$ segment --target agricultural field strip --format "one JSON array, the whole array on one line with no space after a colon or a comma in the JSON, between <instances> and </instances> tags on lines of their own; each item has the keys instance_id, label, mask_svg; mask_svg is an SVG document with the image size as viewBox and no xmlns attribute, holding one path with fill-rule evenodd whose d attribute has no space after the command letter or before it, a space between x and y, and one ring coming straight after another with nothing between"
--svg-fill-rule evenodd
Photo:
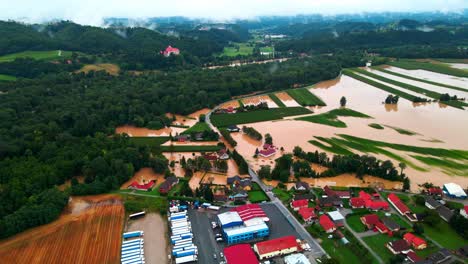
<instances>
[{"instance_id":1,"label":"agricultural field strip","mask_svg":"<svg viewBox=\"0 0 468 264\"><path fill-rule=\"evenodd\" d=\"M407 93L413 94L415 96L424 98L429 99L427 97L437 100L439 100L442 94L425 89L404 83L392 80L364 70L358 69L352 69L359 74L364 75L363 77L370 79L372 81L380 83L384 85L390 86L396 89L403 89ZM461 109L465 106L468 106L465 102L459 101L454 101L445 101L441 103L443 103L450 106ZM406 91L410 90L411 92Z\"/></svg>"},{"instance_id":2,"label":"agricultural field strip","mask_svg":"<svg viewBox=\"0 0 468 264\"><path fill-rule=\"evenodd\" d=\"M373 69L386 73L397 76L403 78L416 81L425 83L430 84L436 86L445 87L451 89L460 91L464 92L468 92L468 89L463 88L445 84L437 82L435 82L419 78L417 78L407 75L381 68L377 67L373 68Z\"/></svg>"},{"instance_id":3,"label":"agricultural field strip","mask_svg":"<svg viewBox=\"0 0 468 264\"><path fill-rule=\"evenodd\" d=\"M58 50L52 50L50 51L25 51L16 53L8 54L1 56L0 57L0 63L3 62L8 62L13 61L18 58L31 58L39 60L65 59L71 57L72 53L71 51L61 51L61 56L58 56Z\"/></svg>"},{"instance_id":4,"label":"agricultural field strip","mask_svg":"<svg viewBox=\"0 0 468 264\"><path fill-rule=\"evenodd\" d=\"M344 108L339 109L335 109L328 112L317 115L313 115L300 117L295 119L296 120L306 121L310 122L337 127L341 127L342 128L347 127L345 123L337 118L340 116L343 117L370 118L372 118L365 114L350 109Z\"/></svg>"},{"instance_id":5,"label":"agricultural field strip","mask_svg":"<svg viewBox=\"0 0 468 264\"><path fill-rule=\"evenodd\" d=\"M319 97L312 93L309 89L305 88L296 88L298 89L294 89L286 90L286 91L293 99L301 105L304 106L326 106L326 105Z\"/></svg>"},{"instance_id":6,"label":"agricultural field strip","mask_svg":"<svg viewBox=\"0 0 468 264\"><path fill-rule=\"evenodd\" d=\"M275 104L279 107L286 107L286 105L273 93L272 93L268 94L268 95Z\"/></svg>"},{"instance_id":7,"label":"agricultural field strip","mask_svg":"<svg viewBox=\"0 0 468 264\"><path fill-rule=\"evenodd\" d=\"M0 74L0 81L15 81L17 78L14 76L2 74Z\"/></svg>"},{"instance_id":8,"label":"agricultural field strip","mask_svg":"<svg viewBox=\"0 0 468 264\"><path fill-rule=\"evenodd\" d=\"M440 63L440 64L424 62L420 62L405 60L399 60L401 61L397 61L389 62L388 64L395 67L402 68L408 70L415 70L420 69L448 75L451 75L459 77L468 77L468 72L460 69L453 68L445 64Z\"/></svg>"},{"instance_id":9,"label":"agricultural field strip","mask_svg":"<svg viewBox=\"0 0 468 264\"><path fill-rule=\"evenodd\" d=\"M418 82L413 80L390 74L380 71L372 69L373 70L367 71L369 72L377 75L392 81L398 82L428 90L438 94L439 97L441 93L442 94L446 94L455 95L460 98L464 98L468 97L468 91L464 92L458 91L445 87L437 86L430 84L429 84L422 82Z\"/></svg>"}]
</instances>

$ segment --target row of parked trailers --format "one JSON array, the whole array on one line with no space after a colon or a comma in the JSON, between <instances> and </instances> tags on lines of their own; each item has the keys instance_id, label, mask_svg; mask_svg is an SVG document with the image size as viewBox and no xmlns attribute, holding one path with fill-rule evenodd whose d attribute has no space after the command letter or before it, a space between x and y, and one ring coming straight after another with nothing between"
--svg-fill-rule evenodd
<instances>
[{"instance_id":1,"label":"row of parked trailers","mask_svg":"<svg viewBox=\"0 0 468 264\"><path fill-rule=\"evenodd\" d=\"M193 240L194 237L191 228L191 224L187 215L187 211L179 211L179 212L170 213L169 220L171 227L171 236L170 238L172 246L172 255L175 259L176 264L188 263L197 261L198 250L196 245L194 245Z\"/></svg>"},{"instance_id":2,"label":"row of parked trailers","mask_svg":"<svg viewBox=\"0 0 468 264\"><path fill-rule=\"evenodd\" d=\"M143 240L144 232L142 231L135 231L131 232L123 233L123 239L121 251L121 264L144 264L145 262L143 244L144 246L144 238Z\"/></svg>"}]
</instances>

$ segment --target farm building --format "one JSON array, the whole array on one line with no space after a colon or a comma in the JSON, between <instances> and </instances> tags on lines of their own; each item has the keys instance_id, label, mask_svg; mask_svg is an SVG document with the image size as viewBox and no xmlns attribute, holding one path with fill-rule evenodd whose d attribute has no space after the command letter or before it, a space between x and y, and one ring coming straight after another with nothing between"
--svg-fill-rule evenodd
<instances>
[{"instance_id":1,"label":"farm building","mask_svg":"<svg viewBox=\"0 0 468 264\"><path fill-rule=\"evenodd\" d=\"M180 54L180 50L177 48L175 48L169 45L165 50L160 52L162 54L166 57L168 57L173 54L175 55L179 55Z\"/></svg>"},{"instance_id":2,"label":"farm building","mask_svg":"<svg viewBox=\"0 0 468 264\"><path fill-rule=\"evenodd\" d=\"M320 215L319 222L320 224L325 231L327 233L331 233L335 231L336 229L336 227L332 220L326 215L322 215L321 217Z\"/></svg>"},{"instance_id":3,"label":"farm building","mask_svg":"<svg viewBox=\"0 0 468 264\"><path fill-rule=\"evenodd\" d=\"M128 189L133 189L137 190L146 191L151 190L151 188L155 185L155 181L153 180L145 184L139 184L136 182L132 182L128 187Z\"/></svg>"},{"instance_id":4,"label":"farm building","mask_svg":"<svg viewBox=\"0 0 468 264\"><path fill-rule=\"evenodd\" d=\"M247 204L249 205L245 205L234 208L230 211L236 211L240 216L244 222L251 220L249 219L259 218L266 222L270 221L266 214L261 207L257 204Z\"/></svg>"},{"instance_id":5,"label":"farm building","mask_svg":"<svg viewBox=\"0 0 468 264\"><path fill-rule=\"evenodd\" d=\"M226 260L228 264L258 264L259 262L256 257L254 252L250 246L249 244L240 244L232 246L231 246L224 248L224 253Z\"/></svg>"},{"instance_id":6,"label":"farm building","mask_svg":"<svg viewBox=\"0 0 468 264\"><path fill-rule=\"evenodd\" d=\"M450 197L455 198L466 199L467 197L467 195L463 189L458 184L452 183L448 183L443 185L443 190L444 194Z\"/></svg>"},{"instance_id":7,"label":"farm building","mask_svg":"<svg viewBox=\"0 0 468 264\"><path fill-rule=\"evenodd\" d=\"M425 240L411 233L406 233L405 235L404 233L403 239L410 245L417 249L421 250L426 248L427 246L427 244Z\"/></svg>"},{"instance_id":8,"label":"farm building","mask_svg":"<svg viewBox=\"0 0 468 264\"><path fill-rule=\"evenodd\" d=\"M428 189L427 192L429 195L442 196L443 192L441 188L439 187L432 187Z\"/></svg>"},{"instance_id":9,"label":"farm building","mask_svg":"<svg viewBox=\"0 0 468 264\"><path fill-rule=\"evenodd\" d=\"M297 240L295 236L288 236L261 242L254 244L254 250L258 255L261 260L274 257L292 253L300 251L302 249Z\"/></svg>"},{"instance_id":10,"label":"farm building","mask_svg":"<svg viewBox=\"0 0 468 264\"><path fill-rule=\"evenodd\" d=\"M169 176L171 177L166 178L166 180L160 185L159 190L160 193L168 193L172 188L175 185L179 182L179 180L178 178L174 176Z\"/></svg>"},{"instance_id":11,"label":"farm building","mask_svg":"<svg viewBox=\"0 0 468 264\"><path fill-rule=\"evenodd\" d=\"M258 155L265 158L270 157L276 154L276 150L277 151L275 146L268 144L264 144L263 147L263 149L258 152Z\"/></svg>"},{"instance_id":12,"label":"farm building","mask_svg":"<svg viewBox=\"0 0 468 264\"><path fill-rule=\"evenodd\" d=\"M300 208L304 208L308 207L308 200L295 200L290 203L291 209L292 207L294 211L298 211Z\"/></svg>"},{"instance_id":13,"label":"farm building","mask_svg":"<svg viewBox=\"0 0 468 264\"><path fill-rule=\"evenodd\" d=\"M243 222L238 213L236 212L226 212L218 215L218 220L222 228L227 228L235 226L239 226L243 224Z\"/></svg>"},{"instance_id":14,"label":"farm building","mask_svg":"<svg viewBox=\"0 0 468 264\"><path fill-rule=\"evenodd\" d=\"M285 257L284 260L285 264L310 264L310 262L305 255L300 253L295 253L297 254L292 254Z\"/></svg>"}]
</instances>

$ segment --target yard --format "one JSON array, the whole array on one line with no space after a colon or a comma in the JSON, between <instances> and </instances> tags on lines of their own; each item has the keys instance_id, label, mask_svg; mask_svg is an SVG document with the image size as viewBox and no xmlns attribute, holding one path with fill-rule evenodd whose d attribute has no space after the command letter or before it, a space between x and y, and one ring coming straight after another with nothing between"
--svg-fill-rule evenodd
<instances>
[{"instance_id":1,"label":"yard","mask_svg":"<svg viewBox=\"0 0 468 264\"><path fill-rule=\"evenodd\" d=\"M292 199L292 195L291 191L287 191L282 189L276 188L275 187L272 191L283 203L287 203Z\"/></svg>"},{"instance_id":2,"label":"yard","mask_svg":"<svg viewBox=\"0 0 468 264\"><path fill-rule=\"evenodd\" d=\"M159 146L168 141L169 141L170 137L131 137L130 136L129 141L137 146L151 146L149 147Z\"/></svg>"},{"instance_id":3,"label":"yard","mask_svg":"<svg viewBox=\"0 0 468 264\"><path fill-rule=\"evenodd\" d=\"M215 126L220 127L225 127L230 125L239 124L243 124L259 122L273 120L281 119L287 116L310 114L311 112L310 110L302 107L290 107L286 108L276 108L265 110L257 110L248 112L244 112L232 114L215 114L211 116L211 120Z\"/></svg>"},{"instance_id":4,"label":"yard","mask_svg":"<svg viewBox=\"0 0 468 264\"><path fill-rule=\"evenodd\" d=\"M16 77L15 76L0 74L0 81L15 81L16 79Z\"/></svg>"},{"instance_id":5,"label":"yard","mask_svg":"<svg viewBox=\"0 0 468 264\"><path fill-rule=\"evenodd\" d=\"M427 224L423 224L424 228L424 234L434 240L440 244L444 247L450 249L458 249L462 245L468 244L468 240L464 239L456 233L456 231L451 228L447 222L441 220L437 226L433 227Z\"/></svg>"},{"instance_id":6,"label":"yard","mask_svg":"<svg viewBox=\"0 0 468 264\"><path fill-rule=\"evenodd\" d=\"M256 182L253 182L251 191L248 192L248 197L250 202L255 203L257 203L265 201L269 201L269 199L265 192L264 192Z\"/></svg>"},{"instance_id":7,"label":"yard","mask_svg":"<svg viewBox=\"0 0 468 264\"><path fill-rule=\"evenodd\" d=\"M385 263L389 263L390 259L394 256L393 255L390 251L385 245L389 242L397 239L386 236L388 235L382 234L377 234L377 235L365 237L363 239L368 246L378 255L381 257L384 262Z\"/></svg>"},{"instance_id":8,"label":"yard","mask_svg":"<svg viewBox=\"0 0 468 264\"><path fill-rule=\"evenodd\" d=\"M196 124L183 132L181 133L184 134L188 134L202 132L206 131L210 131L211 130L208 124L204 122L197 122Z\"/></svg>"},{"instance_id":9,"label":"yard","mask_svg":"<svg viewBox=\"0 0 468 264\"><path fill-rule=\"evenodd\" d=\"M310 92L308 89L304 88L300 88L296 89L293 89L285 91L295 100L300 104L303 106L326 106L326 104L318 97Z\"/></svg>"},{"instance_id":10,"label":"yard","mask_svg":"<svg viewBox=\"0 0 468 264\"><path fill-rule=\"evenodd\" d=\"M232 45L230 46L224 47L223 52L219 55L222 56L232 57L239 56L247 56L252 54L253 52L253 46L247 43L232 43Z\"/></svg>"},{"instance_id":11,"label":"yard","mask_svg":"<svg viewBox=\"0 0 468 264\"><path fill-rule=\"evenodd\" d=\"M349 225L351 229L358 233L366 231L366 228L359 218L368 213L357 213L355 214L349 215L346 217L346 221L348 225Z\"/></svg>"}]
</instances>

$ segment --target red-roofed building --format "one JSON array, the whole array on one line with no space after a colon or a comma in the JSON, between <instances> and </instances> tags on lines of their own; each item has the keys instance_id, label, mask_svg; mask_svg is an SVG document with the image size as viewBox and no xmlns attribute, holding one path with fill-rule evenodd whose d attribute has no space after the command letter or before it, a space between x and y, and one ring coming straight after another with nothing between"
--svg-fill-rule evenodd
<instances>
[{"instance_id":1,"label":"red-roofed building","mask_svg":"<svg viewBox=\"0 0 468 264\"><path fill-rule=\"evenodd\" d=\"M162 54L166 57L168 57L172 54L177 55L179 55L180 51L178 48L175 48L169 45L165 50L160 52Z\"/></svg>"},{"instance_id":2,"label":"red-roofed building","mask_svg":"<svg viewBox=\"0 0 468 264\"><path fill-rule=\"evenodd\" d=\"M406 215L411 213L410 209L402 202L398 196L393 193L392 193L388 195L388 200L395 208L401 215Z\"/></svg>"},{"instance_id":3,"label":"red-roofed building","mask_svg":"<svg viewBox=\"0 0 468 264\"><path fill-rule=\"evenodd\" d=\"M432 187L427 190L427 191L429 195L433 195L442 196L443 192L441 188L439 187Z\"/></svg>"},{"instance_id":4,"label":"red-roofed building","mask_svg":"<svg viewBox=\"0 0 468 264\"><path fill-rule=\"evenodd\" d=\"M353 208L364 208L366 204L364 200L362 198L356 197L354 197L350 199L350 206Z\"/></svg>"},{"instance_id":5,"label":"red-roofed building","mask_svg":"<svg viewBox=\"0 0 468 264\"><path fill-rule=\"evenodd\" d=\"M412 251L409 251L406 255L408 259L409 260L413 263L414 263L418 262L422 260L419 256L417 256L415 252L411 250Z\"/></svg>"},{"instance_id":6,"label":"red-roofed building","mask_svg":"<svg viewBox=\"0 0 468 264\"><path fill-rule=\"evenodd\" d=\"M308 207L308 200L306 199L302 200L296 200L291 202L290 205L295 211L297 211L301 208L305 208Z\"/></svg>"},{"instance_id":7,"label":"red-roofed building","mask_svg":"<svg viewBox=\"0 0 468 264\"><path fill-rule=\"evenodd\" d=\"M310 222L315 218L317 217L315 213L314 208L309 208L301 207L298 212L301 216L305 222Z\"/></svg>"},{"instance_id":8,"label":"red-roofed building","mask_svg":"<svg viewBox=\"0 0 468 264\"><path fill-rule=\"evenodd\" d=\"M390 230L381 222L380 221L375 224L375 228L381 233L383 234L385 233L389 233Z\"/></svg>"},{"instance_id":9,"label":"red-roofed building","mask_svg":"<svg viewBox=\"0 0 468 264\"><path fill-rule=\"evenodd\" d=\"M367 208L374 211L383 210L389 210L389 205L387 202L383 201L366 200L365 203L366 208Z\"/></svg>"},{"instance_id":10,"label":"red-roofed building","mask_svg":"<svg viewBox=\"0 0 468 264\"><path fill-rule=\"evenodd\" d=\"M460 215L463 216L463 217L468 219L468 205L465 205L464 208L460 209Z\"/></svg>"},{"instance_id":11,"label":"red-roofed building","mask_svg":"<svg viewBox=\"0 0 468 264\"><path fill-rule=\"evenodd\" d=\"M288 236L257 243L253 246L254 250L258 255L261 260L274 257L292 253L300 251L302 249L297 241L295 236Z\"/></svg>"},{"instance_id":12,"label":"red-roofed building","mask_svg":"<svg viewBox=\"0 0 468 264\"><path fill-rule=\"evenodd\" d=\"M373 229L374 228L376 224L380 222L379 217L375 214L367 214L369 215L365 215L360 218L361 222L369 229Z\"/></svg>"},{"instance_id":13,"label":"red-roofed building","mask_svg":"<svg viewBox=\"0 0 468 264\"><path fill-rule=\"evenodd\" d=\"M325 215L320 216L319 221L319 223L325 231L327 233L331 233L335 231L336 229L336 227L334 223L328 216L324 214Z\"/></svg>"},{"instance_id":14,"label":"red-roofed building","mask_svg":"<svg viewBox=\"0 0 468 264\"><path fill-rule=\"evenodd\" d=\"M213 154L205 154L203 157L208 160L211 161L216 161L218 159L217 155Z\"/></svg>"},{"instance_id":15,"label":"red-roofed building","mask_svg":"<svg viewBox=\"0 0 468 264\"><path fill-rule=\"evenodd\" d=\"M408 244L412 246L416 249L423 249L427 247L427 242L423 239L411 233L406 233L403 237L403 238Z\"/></svg>"},{"instance_id":16,"label":"red-roofed building","mask_svg":"<svg viewBox=\"0 0 468 264\"><path fill-rule=\"evenodd\" d=\"M261 218L265 221L269 221L266 214L261 207L257 204L246 204L248 205L243 205L232 209L231 211L234 211L238 213L241 218L244 222L251 219L256 218Z\"/></svg>"},{"instance_id":17,"label":"red-roofed building","mask_svg":"<svg viewBox=\"0 0 468 264\"><path fill-rule=\"evenodd\" d=\"M257 264L259 263L254 252L250 246L249 244L239 244L237 245L236 245L224 248L224 253L226 260L228 264Z\"/></svg>"},{"instance_id":18,"label":"red-roofed building","mask_svg":"<svg viewBox=\"0 0 468 264\"><path fill-rule=\"evenodd\" d=\"M365 200L371 200L372 198L372 196L366 192L365 192L361 190L359 193L359 198L361 198Z\"/></svg>"},{"instance_id":19,"label":"red-roofed building","mask_svg":"<svg viewBox=\"0 0 468 264\"><path fill-rule=\"evenodd\" d=\"M268 144L264 144L263 147L263 149L258 152L258 156L259 155L266 158L272 156L276 154L276 148L272 145Z\"/></svg>"},{"instance_id":20,"label":"red-roofed building","mask_svg":"<svg viewBox=\"0 0 468 264\"><path fill-rule=\"evenodd\" d=\"M136 182L132 182L128 187L128 189L133 189L137 190L148 191L155 185L156 181L153 180L145 184L139 184Z\"/></svg>"}]
</instances>

